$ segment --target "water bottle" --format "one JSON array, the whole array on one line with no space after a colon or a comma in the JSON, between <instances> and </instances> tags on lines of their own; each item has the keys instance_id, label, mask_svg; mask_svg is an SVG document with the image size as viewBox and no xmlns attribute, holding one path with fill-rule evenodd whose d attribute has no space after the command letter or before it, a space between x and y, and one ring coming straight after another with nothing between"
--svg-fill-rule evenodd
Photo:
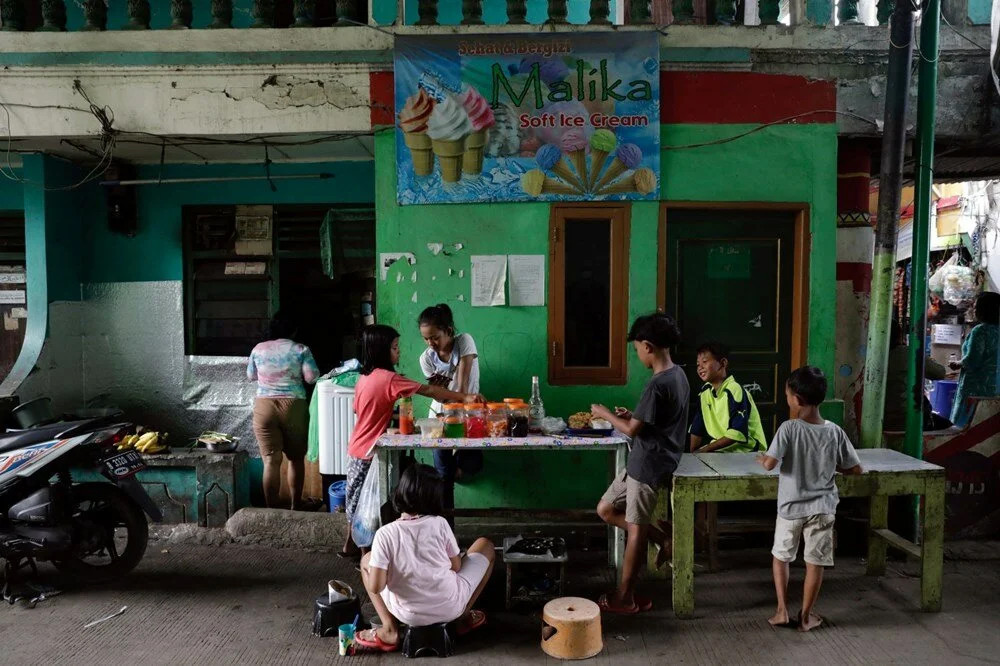
<instances>
[{"instance_id":1,"label":"water bottle","mask_svg":"<svg viewBox=\"0 0 1000 666\"><path fill-rule=\"evenodd\" d=\"M543 402L540 393L540 385L538 376L532 376L532 386L531 397L529 403L529 432L540 432L542 429L542 422L545 417L545 411Z\"/></svg>"}]
</instances>

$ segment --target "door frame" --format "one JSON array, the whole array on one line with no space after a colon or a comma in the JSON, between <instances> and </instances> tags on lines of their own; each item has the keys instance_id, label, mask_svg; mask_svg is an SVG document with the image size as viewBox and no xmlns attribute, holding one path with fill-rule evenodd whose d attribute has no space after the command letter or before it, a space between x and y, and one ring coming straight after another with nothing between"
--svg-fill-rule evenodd
<instances>
[{"instance_id":1,"label":"door frame","mask_svg":"<svg viewBox=\"0 0 1000 666\"><path fill-rule=\"evenodd\" d=\"M791 349L790 359L792 370L808 363L809 287L809 249L811 244L809 204L798 202L717 202L671 201L661 203L657 239L657 310L665 312L667 301L666 276L667 272L667 228L670 210L712 210L744 212L781 212L794 214L794 234L792 278Z\"/></svg>"}]
</instances>

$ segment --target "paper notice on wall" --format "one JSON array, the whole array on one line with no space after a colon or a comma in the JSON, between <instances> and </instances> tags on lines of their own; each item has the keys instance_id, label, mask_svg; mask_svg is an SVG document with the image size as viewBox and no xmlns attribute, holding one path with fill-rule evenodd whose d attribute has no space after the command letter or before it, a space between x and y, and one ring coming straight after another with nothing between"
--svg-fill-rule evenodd
<instances>
[{"instance_id":1,"label":"paper notice on wall","mask_svg":"<svg viewBox=\"0 0 1000 666\"><path fill-rule=\"evenodd\" d=\"M0 272L0 284L21 284L25 283L25 274L22 272Z\"/></svg>"},{"instance_id":2,"label":"paper notice on wall","mask_svg":"<svg viewBox=\"0 0 1000 666\"><path fill-rule=\"evenodd\" d=\"M508 255L508 262L510 301L510 305L515 307L524 306L544 306L544 255Z\"/></svg>"},{"instance_id":3,"label":"paper notice on wall","mask_svg":"<svg viewBox=\"0 0 1000 666\"><path fill-rule=\"evenodd\" d=\"M955 345L960 345L962 342L962 337L963 327L960 325L940 324L932 325L932 341L934 344Z\"/></svg>"},{"instance_id":4,"label":"paper notice on wall","mask_svg":"<svg viewBox=\"0 0 1000 666\"><path fill-rule=\"evenodd\" d=\"M26 304L26 290L0 290L0 304Z\"/></svg>"},{"instance_id":5,"label":"paper notice on wall","mask_svg":"<svg viewBox=\"0 0 1000 666\"><path fill-rule=\"evenodd\" d=\"M242 275L246 273L246 263L242 262L226 262L224 269L224 275Z\"/></svg>"},{"instance_id":6,"label":"paper notice on wall","mask_svg":"<svg viewBox=\"0 0 1000 666\"><path fill-rule=\"evenodd\" d=\"M501 306L506 304L505 291L507 272L507 257L503 255L479 255L471 257L471 279L472 287L471 304L475 307Z\"/></svg>"}]
</instances>

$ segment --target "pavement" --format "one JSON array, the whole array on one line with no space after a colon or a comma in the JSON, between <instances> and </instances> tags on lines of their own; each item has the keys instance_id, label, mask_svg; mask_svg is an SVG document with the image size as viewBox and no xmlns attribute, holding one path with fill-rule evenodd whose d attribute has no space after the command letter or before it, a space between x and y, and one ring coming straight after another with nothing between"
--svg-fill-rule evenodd
<instances>
[{"instance_id":1,"label":"pavement","mask_svg":"<svg viewBox=\"0 0 1000 666\"><path fill-rule=\"evenodd\" d=\"M0 605L1 662L13 664L324 664L338 659L336 639L311 636L312 602L332 577L361 586L353 564L317 550L240 544L215 535L201 541L223 545L199 545L194 538L153 540L142 563L127 579L112 587L64 588L62 594L32 608ZM696 575L696 618L678 621L671 612L669 582L647 584L656 608L636 617L603 617L604 651L592 661L601 664L683 663L688 664L1000 664L1000 547L975 547L976 559L945 562L944 611L930 614L919 612L916 566L896 561L883 578L866 577L861 559L842 556L826 577L817 609L828 619L825 627L808 634L770 627L766 621L774 608L767 548L723 551L723 571ZM540 615L537 608L503 611L503 568L497 569L481 605L489 614L489 626L460 642L453 660L463 664L499 664L551 662L539 649ZM600 552L574 552L568 576L568 594L593 598L610 585L611 575ZM401 655L347 657L347 663L401 662ZM42 565L41 578L48 584L66 585L52 568ZM792 573L792 599L798 599L803 571L797 566ZM88 629L83 626L125 608L124 614Z\"/></svg>"}]
</instances>

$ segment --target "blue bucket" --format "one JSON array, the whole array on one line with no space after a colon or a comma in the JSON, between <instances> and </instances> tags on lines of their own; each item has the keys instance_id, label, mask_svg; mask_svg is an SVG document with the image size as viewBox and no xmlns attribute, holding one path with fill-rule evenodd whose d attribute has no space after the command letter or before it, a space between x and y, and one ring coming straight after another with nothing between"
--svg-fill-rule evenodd
<instances>
[{"instance_id":1,"label":"blue bucket","mask_svg":"<svg viewBox=\"0 0 1000 666\"><path fill-rule=\"evenodd\" d=\"M330 512L335 512L346 507L346 491L347 481L336 481L330 485L328 493L329 497L329 508Z\"/></svg>"},{"instance_id":2,"label":"blue bucket","mask_svg":"<svg viewBox=\"0 0 1000 666\"><path fill-rule=\"evenodd\" d=\"M933 411L947 418L951 412L958 386L958 382L954 380L939 380L934 382L934 386L931 393L930 399Z\"/></svg>"}]
</instances>

